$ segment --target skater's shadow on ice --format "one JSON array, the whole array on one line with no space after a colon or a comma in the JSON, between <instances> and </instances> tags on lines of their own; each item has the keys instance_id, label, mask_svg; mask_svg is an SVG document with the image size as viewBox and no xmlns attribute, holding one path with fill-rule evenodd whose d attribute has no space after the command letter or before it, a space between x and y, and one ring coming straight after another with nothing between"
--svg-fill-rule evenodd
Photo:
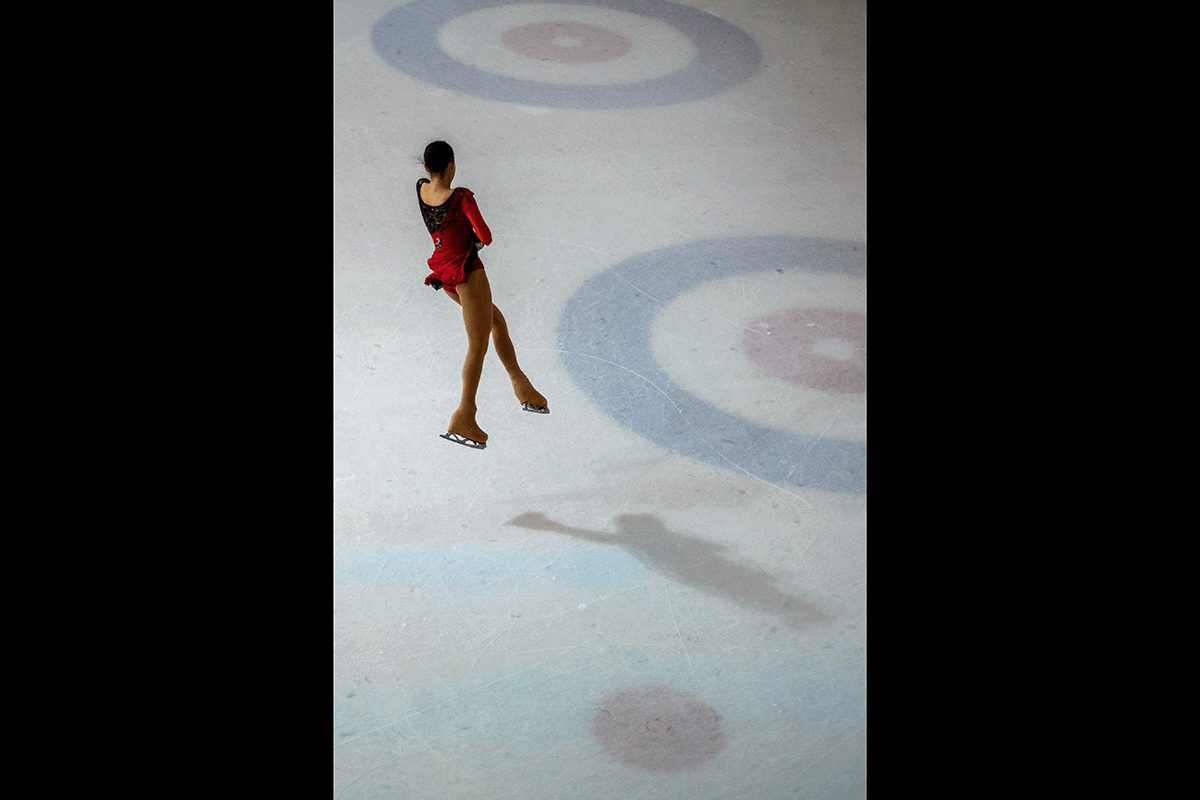
<instances>
[{"instance_id":1,"label":"skater's shadow on ice","mask_svg":"<svg viewBox=\"0 0 1200 800\"><path fill-rule=\"evenodd\" d=\"M540 513L532 512L515 517L507 524L531 529L557 532L592 542L617 545L651 569L669 578L704 592L722 597L740 605L779 615L792 628L825 620L826 616L811 603L778 590L773 585L775 579L765 571L736 563L723 556L725 547L692 536L667 530L660 520L651 515L621 515L616 518L617 533L613 534L570 527L554 521Z\"/></svg>"}]
</instances>

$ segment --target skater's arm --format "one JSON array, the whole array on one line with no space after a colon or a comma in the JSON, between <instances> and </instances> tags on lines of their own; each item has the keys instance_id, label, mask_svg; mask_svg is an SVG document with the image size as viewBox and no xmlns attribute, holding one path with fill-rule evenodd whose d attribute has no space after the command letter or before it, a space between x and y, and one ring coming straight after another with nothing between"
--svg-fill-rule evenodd
<instances>
[{"instance_id":1,"label":"skater's arm","mask_svg":"<svg viewBox=\"0 0 1200 800\"><path fill-rule=\"evenodd\" d=\"M466 192L463 198L462 208L468 220L471 224L479 241L484 245L490 245L492 242L492 236L490 231L479 210L472 193Z\"/></svg>"}]
</instances>

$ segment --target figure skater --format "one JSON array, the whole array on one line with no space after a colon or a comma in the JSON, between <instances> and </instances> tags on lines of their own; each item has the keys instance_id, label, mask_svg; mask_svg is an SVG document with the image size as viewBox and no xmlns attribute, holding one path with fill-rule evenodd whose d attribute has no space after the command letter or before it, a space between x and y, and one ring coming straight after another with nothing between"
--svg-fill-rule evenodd
<instances>
[{"instance_id":1,"label":"figure skater","mask_svg":"<svg viewBox=\"0 0 1200 800\"><path fill-rule=\"evenodd\" d=\"M548 402L534 387L519 367L504 316L493 303L489 281L477 251L492 242L492 235L481 215L472 192L464 187L451 188L456 169L452 147L443 141L434 141L425 148L423 163L431 178L420 178L416 186L420 210L436 249L427 263L432 271L424 282L436 290L445 289L448 296L461 306L468 340L468 349L462 372L462 393L459 408L452 414L447 433L440 438L477 449L485 449L488 436L476 423L476 396L490 333L496 352L509 375L515 394L523 409L534 413L549 414Z\"/></svg>"}]
</instances>

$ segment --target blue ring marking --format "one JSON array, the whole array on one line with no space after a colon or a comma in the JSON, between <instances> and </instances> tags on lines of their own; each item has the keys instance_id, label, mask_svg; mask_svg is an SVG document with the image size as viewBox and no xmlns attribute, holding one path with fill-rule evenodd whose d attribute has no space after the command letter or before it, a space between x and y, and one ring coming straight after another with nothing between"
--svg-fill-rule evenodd
<instances>
[{"instance_id":1,"label":"blue ring marking","mask_svg":"<svg viewBox=\"0 0 1200 800\"><path fill-rule=\"evenodd\" d=\"M699 51L695 62L669 75L634 83L609 86L547 84L492 74L463 63L443 52L436 42L439 29L455 17L484 8L515 4L516 0L480 0L469 5L445 0L416 0L387 13L372 29L372 43L377 53L396 68L426 83L487 99L527 105L577 109L654 107L695 100L718 94L752 77L759 70L762 55L755 41L747 33L709 13L663 0L571 0L573 4L600 6L653 18L668 24L690 37ZM550 12L554 4L546 4Z\"/></svg>"},{"instance_id":2,"label":"blue ring marking","mask_svg":"<svg viewBox=\"0 0 1200 800\"><path fill-rule=\"evenodd\" d=\"M751 273L799 270L866 277L866 245L823 239L780 237L754 237L694 242L637 255L585 283L568 302L558 328L565 366L577 384L617 422L672 452L727 469L743 470L773 483L861 493L866 491L866 443L798 434L767 428L734 416L695 397L675 383L653 357L652 326L659 310L678 296L705 282Z\"/></svg>"}]
</instances>

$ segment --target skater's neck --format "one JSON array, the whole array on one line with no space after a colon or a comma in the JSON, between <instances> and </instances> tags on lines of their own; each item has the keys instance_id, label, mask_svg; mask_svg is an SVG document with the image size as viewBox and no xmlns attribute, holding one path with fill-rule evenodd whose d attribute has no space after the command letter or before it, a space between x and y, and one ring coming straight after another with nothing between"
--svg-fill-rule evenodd
<instances>
[{"instance_id":1,"label":"skater's neck","mask_svg":"<svg viewBox=\"0 0 1200 800\"><path fill-rule=\"evenodd\" d=\"M441 192L447 192L451 190L451 184L454 178L455 172L455 166L454 162L450 162L445 170L439 173L433 173L426 169L430 176L431 189Z\"/></svg>"}]
</instances>

